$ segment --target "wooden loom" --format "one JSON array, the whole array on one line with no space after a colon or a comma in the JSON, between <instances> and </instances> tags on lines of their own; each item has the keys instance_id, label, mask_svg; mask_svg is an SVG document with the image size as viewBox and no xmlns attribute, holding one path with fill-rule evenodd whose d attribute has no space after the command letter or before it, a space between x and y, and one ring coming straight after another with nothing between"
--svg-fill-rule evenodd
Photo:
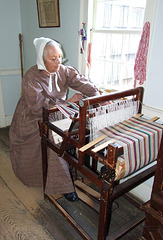
<instances>
[{"instance_id":1,"label":"wooden loom","mask_svg":"<svg viewBox=\"0 0 163 240\"><path fill-rule=\"evenodd\" d=\"M87 108L91 105L96 105L106 101L110 101L129 97L133 97L135 101L139 101L140 103L138 113L141 113L143 94L143 87L133 89L98 97L95 97L84 99L79 103L79 118L75 115L73 119L68 131L64 131L50 122L49 115L57 111L57 108L51 109L43 108L43 122L39 122L42 147L43 173L43 177L44 189L46 183L48 163L47 158L47 148L51 149L61 156L72 166L79 172L101 189L101 193L96 192L88 186L85 186L82 182L76 181L76 186L83 190L84 192L89 191L89 193L99 200L99 217L98 240L105 240L109 232L109 228L111 219L111 211L114 200L127 193L131 190L151 177L155 175L155 165L139 173L123 183L115 180L115 173L117 158L123 154L123 147L115 143L109 142L107 144L107 157L104 157L100 152L94 151L92 149L96 143L96 140L90 143L89 142L89 131L87 128ZM45 198L50 200L55 205L78 232L82 237L84 239L92 239L75 221L58 203L54 196L48 195L45 194ZM124 227L112 235L109 239L115 239L123 235L135 226L144 220L144 216L134 222L131 221L131 226ZM55 144L49 137L49 129L60 135L63 139L62 144ZM97 170L97 161L103 162L105 167L104 171L100 173ZM69 150L74 148L79 150L77 157ZM93 160L91 167L86 160L91 156ZM130 199L137 207L138 205L136 200ZM79 198L82 198L82 194L78 191ZM163 140L160 149L163 150ZM162 156L160 161L163 161Z\"/></svg>"}]
</instances>

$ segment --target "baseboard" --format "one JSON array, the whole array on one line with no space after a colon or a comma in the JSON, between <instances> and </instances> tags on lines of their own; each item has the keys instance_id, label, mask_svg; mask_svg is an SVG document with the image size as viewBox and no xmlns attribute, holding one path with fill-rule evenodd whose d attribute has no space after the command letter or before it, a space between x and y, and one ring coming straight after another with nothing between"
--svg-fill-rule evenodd
<instances>
[{"instance_id":1,"label":"baseboard","mask_svg":"<svg viewBox=\"0 0 163 240\"><path fill-rule=\"evenodd\" d=\"M5 116L6 127L11 125L12 120L13 116L13 115L14 114Z\"/></svg>"},{"instance_id":2,"label":"baseboard","mask_svg":"<svg viewBox=\"0 0 163 240\"><path fill-rule=\"evenodd\" d=\"M163 122L163 110L157 109L143 104L142 112L145 116L150 117L155 117L155 116L159 117L161 122Z\"/></svg>"}]
</instances>

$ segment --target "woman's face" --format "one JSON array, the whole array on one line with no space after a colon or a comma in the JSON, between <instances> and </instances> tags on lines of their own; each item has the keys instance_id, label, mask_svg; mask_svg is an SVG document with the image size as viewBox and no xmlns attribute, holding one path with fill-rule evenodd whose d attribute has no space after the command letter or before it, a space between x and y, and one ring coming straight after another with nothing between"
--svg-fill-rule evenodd
<instances>
[{"instance_id":1,"label":"woman's face","mask_svg":"<svg viewBox=\"0 0 163 240\"><path fill-rule=\"evenodd\" d=\"M45 52L46 50L46 53L44 59L44 63L47 70L48 71L51 73L57 72L59 69L61 62L62 58L62 54L60 48L54 45L49 45L51 46L47 46Z\"/></svg>"}]
</instances>

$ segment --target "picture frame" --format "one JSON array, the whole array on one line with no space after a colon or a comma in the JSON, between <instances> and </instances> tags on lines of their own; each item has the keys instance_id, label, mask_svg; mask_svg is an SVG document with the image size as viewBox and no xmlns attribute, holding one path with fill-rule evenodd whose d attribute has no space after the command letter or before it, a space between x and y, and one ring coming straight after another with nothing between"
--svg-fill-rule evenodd
<instances>
[{"instance_id":1,"label":"picture frame","mask_svg":"<svg viewBox=\"0 0 163 240\"><path fill-rule=\"evenodd\" d=\"M59 0L36 0L37 2L38 17L39 25L40 28L56 27L60 27L60 19L59 4Z\"/></svg>"}]
</instances>

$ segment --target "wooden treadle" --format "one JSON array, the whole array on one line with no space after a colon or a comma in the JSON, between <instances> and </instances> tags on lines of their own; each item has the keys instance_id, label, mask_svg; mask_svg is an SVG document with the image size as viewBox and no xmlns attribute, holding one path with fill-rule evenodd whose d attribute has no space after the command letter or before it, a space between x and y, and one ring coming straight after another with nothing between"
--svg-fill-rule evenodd
<instances>
[{"instance_id":1,"label":"wooden treadle","mask_svg":"<svg viewBox=\"0 0 163 240\"><path fill-rule=\"evenodd\" d=\"M91 198L91 196L95 199L99 201L100 197L101 196L99 192L96 191L82 182L78 180L77 179L74 183L76 187L76 191L78 195L79 199L89 206L97 212L99 213L99 211L100 207L99 202L96 201Z\"/></svg>"},{"instance_id":2,"label":"wooden treadle","mask_svg":"<svg viewBox=\"0 0 163 240\"><path fill-rule=\"evenodd\" d=\"M100 193L96 191L87 185L82 182L78 180L77 180L73 183L75 183L75 185L81 189L85 192L86 192L98 200L100 199Z\"/></svg>"},{"instance_id":3,"label":"wooden treadle","mask_svg":"<svg viewBox=\"0 0 163 240\"><path fill-rule=\"evenodd\" d=\"M76 187L76 191L80 200L82 201L98 213L99 213L100 209L100 207L99 203L98 203L95 201L90 197L83 192L77 188Z\"/></svg>"}]
</instances>

